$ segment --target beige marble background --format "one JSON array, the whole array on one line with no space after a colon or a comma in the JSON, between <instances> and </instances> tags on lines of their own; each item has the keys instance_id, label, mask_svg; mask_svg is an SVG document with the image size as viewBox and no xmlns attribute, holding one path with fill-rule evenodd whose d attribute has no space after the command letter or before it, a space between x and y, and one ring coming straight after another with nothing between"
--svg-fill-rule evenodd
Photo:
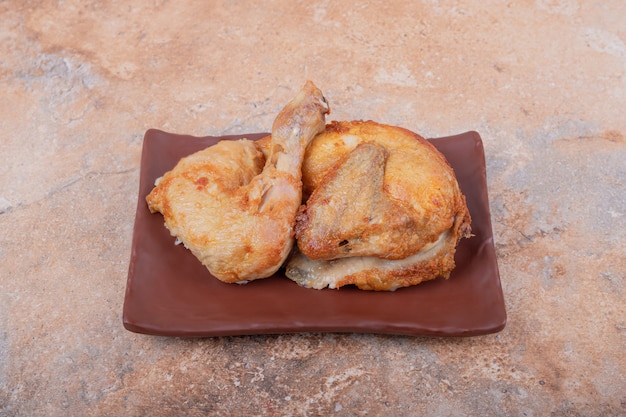
<instances>
[{"instance_id":1,"label":"beige marble background","mask_svg":"<svg viewBox=\"0 0 626 417\"><path fill-rule=\"evenodd\" d=\"M626 4L623 0L419 1L112 1L0 1L0 395L0 416L212 415L463 416L617 416L626 414L626 315L625 311L626 231ZM462 340L361 334L313 334L187 339L144 336L125 331L121 318L137 194L142 137L148 127L201 136L268 131L274 116L308 78L321 87L334 109L330 119L369 119L401 125L432 138L476 129L485 143L494 234L509 320L501 333Z\"/></svg>"}]
</instances>

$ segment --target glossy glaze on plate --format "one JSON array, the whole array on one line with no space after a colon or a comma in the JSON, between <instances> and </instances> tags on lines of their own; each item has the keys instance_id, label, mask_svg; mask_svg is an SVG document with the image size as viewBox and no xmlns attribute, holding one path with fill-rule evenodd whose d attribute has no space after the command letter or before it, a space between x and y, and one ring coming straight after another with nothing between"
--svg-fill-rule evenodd
<instances>
[{"instance_id":1,"label":"glossy glaze on plate","mask_svg":"<svg viewBox=\"0 0 626 417\"><path fill-rule=\"evenodd\" d=\"M455 171L461 189L465 195L472 220L473 237L461 240L455 257L457 266L448 280L439 279L393 292L369 292L351 288L316 290L303 288L285 277L282 270L272 277L242 285L223 283L212 277L206 268L182 245L174 245L174 239L164 226L162 215L149 213L145 200L156 179L175 165L180 158L222 140L230 140L242 138L257 139L266 135L262 133L221 137L196 137L172 134L150 129L145 135L142 154L139 193L122 323L130 331L148 334L174 336L210 336L307 332L353 332L412 335L455 336L470 336L499 332L506 324L506 315L494 247L487 192L484 152L480 136L474 131L430 141L444 154Z\"/></svg>"}]
</instances>

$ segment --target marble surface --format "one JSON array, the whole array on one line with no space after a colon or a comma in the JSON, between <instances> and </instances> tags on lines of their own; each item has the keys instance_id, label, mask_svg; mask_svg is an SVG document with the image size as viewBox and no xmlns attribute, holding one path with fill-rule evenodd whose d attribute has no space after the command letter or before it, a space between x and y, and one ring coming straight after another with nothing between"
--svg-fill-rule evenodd
<instances>
[{"instance_id":1,"label":"marble surface","mask_svg":"<svg viewBox=\"0 0 626 417\"><path fill-rule=\"evenodd\" d=\"M0 416L133 415L273 415L610 416L626 415L626 315L625 311L626 231L626 4L623 0L452 1L266 1L255 7L245 1L24 1L0 1L0 230ZM146 336L125 331L121 321L137 193L142 136L148 128L195 135L216 135L268 131L276 114L308 78L324 91L333 109L330 120L367 119L404 126L429 138L477 130L484 140L495 242L508 315L507 327L497 334L464 339L386 336L365 334L308 334L187 339Z\"/></svg>"}]
</instances>

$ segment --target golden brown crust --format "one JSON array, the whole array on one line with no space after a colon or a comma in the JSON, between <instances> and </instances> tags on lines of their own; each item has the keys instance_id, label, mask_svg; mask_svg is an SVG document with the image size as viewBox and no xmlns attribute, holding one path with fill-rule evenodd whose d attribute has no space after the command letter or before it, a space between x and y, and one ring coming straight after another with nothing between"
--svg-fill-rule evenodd
<instances>
[{"instance_id":1,"label":"golden brown crust","mask_svg":"<svg viewBox=\"0 0 626 417\"><path fill-rule=\"evenodd\" d=\"M414 222L416 215L411 208L396 199L390 198L384 190L383 183L385 168L388 152L379 145L371 143L361 143L352 151L348 153L333 166L300 210L296 220L296 237L300 250L312 259L332 259L357 256L376 256L387 259L401 259L419 250L424 244L424 238L420 233L422 229ZM437 238L432 236L431 241Z\"/></svg>"},{"instance_id":2,"label":"golden brown crust","mask_svg":"<svg viewBox=\"0 0 626 417\"><path fill-rule=\"evenodd\" d=\"M171 233L176 236L222 281L231 282L267 277L275 272L291 249L295 235L299 246L287 266L287 275L302 285L317 288L352 285L369 290L393 290L442 276L447 278L454 267L454 253L459 239L470 235L470 216L451 167L435 147L419 135L402 128L367 121L337 122L324 126L324 115L330 110L321 93L310 82L288 106L276 117L271 136L256 141L222 142L181 160L175 168L166 174L146 199L151 212L161 212ZM304 190L305 204L300 206Z\"/></svg>"},{"instance_id":3,"label":"golden brown crust","mask_svg":"<svg viewBox=\"0 0 626 417\"><path fill-rule=\"evenodd\" d=\"M443 156L432 144L420 136L405 129L369 121L334 122L326 126L326 130L315 138L307 150L303 164L303 194L309 197L297 223L297 239L301 251L313 259L331 259L346 255L346 244L335 251L325 250L323 254L317 249L324 245L332 245L349 239L349 232L354 232L360 241L364 239L372 246L372 237L377 236L376 247L369 252L353 250L348 256L366 256L373 255L390 259L401 259L416 253L424 246L435 241L442 232L453 227L456 218L469 216L465 203L452 169ZM367 155L359 150L363 145L376 146L385 154L371 150ZM318 231L315 242L311 242L312 235ZM325 237L333 242L323 243Z\"/></svg>"},{"instance_id":4,"label":"golden brown crust","mask_svg":"<svg viewBox=\"0 0 626 417\"><path fill-rule=\"evenodd\" d=\"M386 290L412 285L441 276L447 278L454 267L454 253L459 240L470 235L470 215L452 169L442 154L429 142L422 137L405 129L369 121L332 122L308 147L303 164L303 193L307 202L300 208L296 223L296 235L299 251L287 265L287 275L303 285L318 288L328 285L333 288L353 284L363 289Z\"/></svg>"},{"instance_id":5,"label":"golden brown crust","mask_svg":"<svg viewBox=\"0 0 626 417\"><path fill-rule=\"evenodd\" d=\"M294 219L302 200L301 165L305 149L311 139L324 128L329 107L320 90L308 81L294 99L284 107L275 120L269 142L263 147L247 140L223 141L180 160L174 168L165 174L146 199L151 212L162 212L167 228L219 279L226 282L240 282L272 276L284 262L294 245Z\"/></svg>"}]
</instances>

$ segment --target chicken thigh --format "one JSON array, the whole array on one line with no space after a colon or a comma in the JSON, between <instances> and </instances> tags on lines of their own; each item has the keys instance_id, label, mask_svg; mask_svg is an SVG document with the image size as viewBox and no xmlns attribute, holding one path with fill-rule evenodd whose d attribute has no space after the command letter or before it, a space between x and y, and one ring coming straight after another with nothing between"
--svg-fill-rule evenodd
<instances>
[{"instance_id":1,"label":"chicken thigh","mask_svg":"<svg viewBox=\"0 0 626 417\"><path fill-rule=\"evenodd\" d=\"M162 212L166 226L209 270L212 275L225 282L242 282L271 276L283 263L293 247L295 217L302 200L301 166L306 147L317 134L324 130L325 115L331 111L320 90L308 81L294 99L279 114L272 125L272 134L264 148L250 140L224 141L184 158L160 179L146 199L150 212Z\"/></svg>"},{"instance_id":2,"label":"chicken thigh","mask_svg":"<svg viewBox=\"0 0 626 417\"><path fill-rule=\"evenodd\" d=\"M362 289L391 290L415 284L441 276L448 277L455 265L454 256L459 238L470 236L470 216L453 171L443 156L428 141L405 129L371 122L333 122L309 145L303 165L303 179L306 202L299 211L296 226L298 249L287 263L286 275L303 286L315 288L336 287L353 284Z\"/></svg>"}]
</instances>

